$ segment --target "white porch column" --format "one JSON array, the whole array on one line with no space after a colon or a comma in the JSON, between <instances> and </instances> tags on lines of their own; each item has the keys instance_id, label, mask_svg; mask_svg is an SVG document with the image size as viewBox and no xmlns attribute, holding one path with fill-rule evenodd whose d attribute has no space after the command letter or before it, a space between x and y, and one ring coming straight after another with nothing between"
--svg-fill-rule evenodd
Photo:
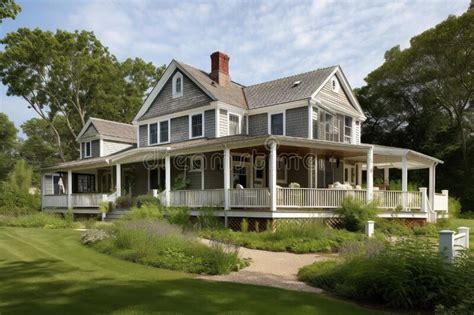
<instances>
[{"instance_id":1,"label":"white porch column","mask_svg":"<svg viewBox=\"0 0 474 315\"><path fill-rule=\"evenodd\" d=\"M277 203L277 190L276 188L277 170L276 162L277 158L277 149L276 151L277 146L275 142L273 140L270 144L269 142L270 148L269 171L269 177L270 199L270 210L272 211L276 211Z\"/></svg>"},{"instance_id":2,"label":"white porch column","mask_svg":"<svg viewBox=\"0 0 474 315\"><path fill-rule=\"evenodd\" d=\"M312 102L308 102L308 137L309 139L313 139L313 107L311 103Z\"/></svg>"},{"instance_id":3,"label":"white porch column","mask_svg":"<svg viewBox=\"0 0 474 315\"><path fill-rule=\"evenodd\" d=\"M371 147L367 153L367 180L366 178L367 184L367 201L369 202L373 200L373 147Z\"/></svg>"},{"instance_id":4,"label":"white porch column","mask_svg":"<svg viewBox=\"0 0 474 315\"><path fill-rule=\"evenodd\" d=\"M223 163L224 173L224 209L225 211L230 210L230 196L229 192L230 188L230 158L230 149L226 148L224 150L224 159ZM227 221L227 216L225 218Z\"/></svg>"},{"instance_id":5,"label":"white porch column","mask_svg":"<svg viewBox=\"0 0 474 315\"><path fill-rule=\"evenodd\" d=\"M389 177L389 173L390 169L391 168L388 167L384 168L384 184L385 186L389 186L390 181Z\"/></svg>"},{"instance_id":6,"label":"white porch column","mask_svg":"<svg viewBox=\"0 0 474 315\"><path fill-rule=\"evenodd\" d=\"M169 207L170 206L170 202L171 182L171 160L169 155L166 155L165 158L165 201L164 199L165 206Z\"/></svg>"},{"instance_id":7,"label":"white porch column","mask_svg":"<svg viewBox=\"0 0 474 315\"><path fill-rule=\"evenodd\" d=\"M433 164L429 169L429 200L431 207L431 209L434 209L434 200L435 192L436 186L435 188L436 178L436 164Z\"/></svg>"},{"instance_id":8,"label":"white porch column","mask_svg":"<svg viewBox=\"0 0 474 315\"><path fill-rule=\"evenodd\" d=\"M363 175L362 168L362 163L357 163L357 185L362 186L362 173Z\"/></svg>"},{"instance_id":9,"label":"white porch column","mask_svg":"<svg viewBox=\"0 0 474 315\"><path fill-rule=\"evenodd\" d=\"M72 172L70 169L67 174L67 204L68 208L72 208L73 207L72 202Z\"/></svg>"},{"instance_id":10,"label":"white porch column","mask_svg":"<svg viewBox=\"0 0 474 315\"><path fill-rule=\"evenodd\" d=\"M116 167L116 178L115 182L116 186L116 196L119 197L121 196L122 187L121 186L121 164L117 164Z\"/></svg>"},{"instance_id":11,"label":"white porch column","mask_svg":"<svg viewBox=\"0 0 474 315\"><path fill-rule=\"evenodd\" d=\"M403 191L402 204L403 208L406 208L407 204L407 200L408 182L408 171L407 160L406 156L403 156L402 159L402 193Z\"/></svg>"}]
</instances>

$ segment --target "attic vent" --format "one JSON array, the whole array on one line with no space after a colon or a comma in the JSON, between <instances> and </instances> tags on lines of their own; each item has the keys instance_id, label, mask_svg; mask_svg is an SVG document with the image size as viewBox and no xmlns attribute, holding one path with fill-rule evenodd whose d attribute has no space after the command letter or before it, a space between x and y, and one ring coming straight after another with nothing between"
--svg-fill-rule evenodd
<instances>
[{"instance_id":1,"label":"attic vent","mask_svg":"<svg viewBox=\"0 0 474 315\"><path fill-rule=\"evenodd\" d=\"M298 86L301 82L299 79L297 82L296 80L293 84L293 88L294 87Z\"/></svg>"}]
</instances>

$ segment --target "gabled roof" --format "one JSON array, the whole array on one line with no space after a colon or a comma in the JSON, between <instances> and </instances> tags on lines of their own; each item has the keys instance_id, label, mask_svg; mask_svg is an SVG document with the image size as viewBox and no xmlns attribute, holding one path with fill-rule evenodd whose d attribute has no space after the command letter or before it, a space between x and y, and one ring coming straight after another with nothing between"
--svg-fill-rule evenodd
<instances>
[{"instance_id":1,"label":"gabled roof","mask_svg":"<svg viewBox=\"0 0 474 315\"><path fill-rule=\"evenodd\" d=\"M249 86L244 88L244 92L249 109L259 108L298 100L310 98L313 94L326 80L330 74L334 72L337 66L331 66L333 67L323 68L308 72L282 78Z\"/></svg>"},{"instance_id":2,"label":"gabled roof","mask_svg":"<svg viewBox=\"0 0 474 315\"><path fill-rule=\"evenodd\" d=\"M122 140L126 142L133 143L137 143L137 127L133 125L129 124L112 121L96 118L90 117L77 137L78 139L84 134L91 124L95 127L99 135L108 138L112 138L116 140Z\"/></svg>"}]
</instances>

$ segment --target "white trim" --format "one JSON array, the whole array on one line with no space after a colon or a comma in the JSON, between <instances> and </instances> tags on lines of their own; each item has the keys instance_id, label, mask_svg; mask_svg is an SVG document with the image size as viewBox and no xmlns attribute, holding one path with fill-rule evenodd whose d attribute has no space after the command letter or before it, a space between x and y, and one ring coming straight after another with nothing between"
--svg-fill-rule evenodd
<instances>
[{"instance_id":1,"label":"white trim","mask_svg":"<svg viewBox=\"0 0 474 315\"><path fill-rule=\"evenodd\" d=\"M104 142L102 138L103 137L100 137L99 142L99 156L101 157L105 155L103 153L104 149Z\"/></svg>"},{"instance_id":2,"label":"white trim","mask_svg":"<svg viewBox=\"0 0 474 315\"><path fill-rule=\"evenodd\" d=\"M84 126L76 137L76 140L79 140L92 123L92 120L89 118Z\"/></svg>"},{"instance_id":3,"label":"white trim","mask_svg":"<svg viewBox=\"0 0 474 315\"><path fill-rule=\"evenodd\" d=\"M148 137L147 135L148 141L148 146L158 145L157 144L159 143L158 124L156 121L155 123L151 123L147 125L148 133ZM156 125L156 129L157 141L156 143L152 143L151 140L150 133L151 125Z\"/></svg>"},{"instance_id":4,"label":"white trim","mask_svg":"<svg viewBox=\"0 0 474 315\"><path fill-rule=\"evenodd\" d=\"M81 161L83 158L82 154L83 150L83 142L79 142L80 146L80 157Z\"/></svg>"},{"instance_id":5,"label":"white trim","mask_svg":"<svg viewBox=\"0 0 474 315\"><path fill-rule=\"evenodd\" d=\"M194 114L188 116L189 130L189 139L193 139L202 138L205 136L205 118L204 111L201 111ZM195 116L199 116L197 115L201 115L202 119L202 134L198 136L193 136L192 133L192 117Z\"/></svg>"},{"instance_id":6,"label":"white trim","mask_svg":"<svg viewBox=\"0 0 474 315\"><path fill-rule=\"evenodd\" d=\"M170 119L165 119L167 120L162 120L158 122L158 143L161 144L165 144L170 143L171 137L171 124ZM161 141L161 126L160 126L162 122L167 122L168 124L168 140L166 141Z\"/></svg>"},{"instance_id":7,"label":"white trim","mask_svg":"<svg viewBox=\"0 0 474 315\"><path fill-rule=\"evenodd\" d=\"M227 135L230 135L230 115L233 115L238 117L238 133L235 135L239 135L242 134L241 126L242 122L242 116L238 114L233 112L227 111Z\"/></svg>"},{"instance_id":8,"label":"white trim","mask_svg":"<svg viewBox=\"0 0 474 315\"><path fill-rule=\"evenodd\" d=\"M164 115L155 117L145 120L139 122L138 125L143 125L156 122L163 120L170 120L174 118L178 118L180 117L192 115L204 112L210 110L215 109L215 105L208 104L210 105L203 106L196 108Z\"/></svg>"},{"instance_id":9,"label":"white trim","mask_svg":"<svg viewBox=\"0 0 474 315\"><path fill-rule=\"evenodd\" d=\"M308 138L311 139L313 138L313 105L310 103L312 102L308 102Z\"/></svg>"},{"instance_id":10,"label":"white trim","mask_svg":"<svg viewBox=\"0 0 474 315\"><path fill-rule=\"evenodd\" d=\"M136 140L137 148L141 147L140 146L140 137L139 128L140 130L139 126L136 127L137 133Z\"/></svg>"},{"instance_id":11,"label":"white trim","mask_svg":"<svg viewBox=\"0 0 474 315\"><path fill-rule=\"evenodd\" d=\"M302 99L304 100L301 100L289 102L262 107L248 110L248 115L254 115L264 113L274 113L283 111L288 109L292 109L307 106L307 99Z\"/></svg>"},{"instance_id":12,"label":"white trim","mask_svg":"<svg viewBox=\"0 0 474 315\"><path fill-rule=\"evenodd\" d=\"M245 115L246 119L246 133L248 136L249 132L249 115L247 114Z\"/></svg>"},{"instance_id":13,"label":"white trim","mask_svg":"<svg viewBox=\"0 0 474 315\"><path fill-rule=\"evenodd\" d=\"M172 80L172 98L182 97L183 96L184 84L183 85L184 81L183 76L181 72L177 71L173 77ZM181 81L181 91L176 91L176 83L179 78Z\"/></svg>"},{"instance_id":14,"label":"white trim","mask_svg":"<svg viewBox=\"0 0 474 315\"><path fill-rule=\"evenodd\" d=\"M220 137L220 132L219 128L220 124L219 125L220 119L220 111L219 106L220 105L216 104L215 111L215 136L216 138Z\"/></svg>"},{"instance_id":15,"label":"white trim","mask_svg":"<svg viewBox=\"0 0 474 315\"><path fill-rule=\"evenodd\" d=\"M84 158L90 158L92 155L92 141L87 141L82 143L86 144L85 145L84 152ZM88 144L90 149L89 152L89 156L87 153L87 146Z\"/></svg>"},{"instance_id":16,"label":"white trim","mask_svg":"<svg viewBox=\"0 0 474 315\"><path fill-rule=\"evenodd\" d=\"M282 114L283 116L283 136L287 135L286 134L286 111L281 111L283 112L279 112L269 113L267 114L268 126L267 125L268 129L267 130L269 135L272 135L271 130L271 117L274 115Z\"/></svg>"}]
</instances>

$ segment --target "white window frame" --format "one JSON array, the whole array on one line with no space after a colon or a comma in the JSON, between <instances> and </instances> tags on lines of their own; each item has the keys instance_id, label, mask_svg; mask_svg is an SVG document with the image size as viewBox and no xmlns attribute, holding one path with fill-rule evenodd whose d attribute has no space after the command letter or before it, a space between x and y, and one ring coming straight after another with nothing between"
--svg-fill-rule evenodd
<instances>
[{"instance_id":1,"label":"white window frame","mask_svg":"<svg viewBox=\"0 0 474 315\"><path fill-rule=\"evenodd\" d=\"M161 144L170 143L171 135L171 130L170 125L171 127L170 119L166 119L168 120L162 120L158 122L158 143ZM162 122L167 122L168 124L168 141L161 141L161 126L160 126Z\"/></svg>"},{"instance_id":2,"label":"white window frame","mask_svg":"<svg viewBox=\"0 0 474 315\"><path fill-rule=\"evenodd\" d=\"M271 135L272 135L271 130L271 119L273 115L277 115L282 114L283 118L283 136L286 136L286 115L285 111L280 111L282 112L278 112L268 113L267 117L268 119L268 134Z\"/></svg>"},{"instance_id":3,"label":"white window frame","mask_svg":"<svg viewBox=\"0 0 474 315\"><path fill-rule=\"evenodd\" d=\"M278 167L277 170L277 184L287 184L288 182L288 167L287 163L285 163L284 172L284 179L278 179ZM285 162L285 159L283 158L278 158L277 160L277 164L281 161Z\"/></svg>"},{"instance_id":4,"label":"white window frame","mask_svg":"<svg viewBox=\"0 0 474 315\"><path fill-rule=\"evenodd\" d=\"M338 93L340 90L340 86L339 81L336 76L335 74L331 79L331 87L332 91L333 91Z\"/></svg>"},{"instance_id":5,"label":"white window frame","mask_svg":"<svg viewBox=\"0 0 474 315\"><path fill-rule=\"evenodd\" d=\"M172 97L175 98L183 96L184 85L183 82L183 77L182 73L178 72L176 72L172 79ZM176 91L176 83L178 79L181 79L181 91Z\"/></svg>"},{"instance_id":6,"label":"white window frame","mask_svg":"<svg viewBox=\"0 0 474 315\"><path fill-rule=\"evenodd\" d=\"M189 161L190 161L189 173L190 172L203 172L204 168L204 160L203 156L199 155L195 156L192 156ZM200 160L201 162L201 168L194 168L194 164L193 162L197 160Z\"/></svg>"},{"instance_id":7,"label":"white window frame","mask_svg":"<svg viewBox=\"0 0 474 315\"><path fill-rule=\"evenodd\" d=\"M154 122L156 123L151 123L147 125L148 141L148 145L157 145L159 142L159 126L158 122ZM152 143L151 141L150 132L150 126L152 125L157 125L157 132L156 130L157 138L157 142Z\"/></svg>"},{"instance_id":8,"label":"white window frame","mask_svg":"<svg viewBox=\"0 0 474 315\"><path fill-rule=\"evenodd\" d=\"M189 139L192 139L203 138L205 134L205 121L204 112L200 112L192 114L191 113L188 117L189 129ZM201 115L202 119L202 134L198 136L194 136L193 138L192 131L192 117L197 115Z\"/></svg>"},{"instance_id":9,"label":"white window frame","mask_svg":"<svg viewBox=\"0 0 474 315\"><path fill-rule=\"evenodd\" d=\"M92 156L92 141L85 141L87 142L83 142L85 147L84 150L84 158L88 158ZM87 145L89 145L90 151L89 149L89 154L87 154Z\"/></svg>"},{"instance_id":10,"label":"white window frame","mask_svg":"<svg viewBox=\"0 0 474 315\"><path fill-rule=\"evenodd\" d=\"M238 114L233 112L227 111L227 135L230 135L230 117L231 115L239 117L238 118L238 131L236 135L240 135L242 133L241 126L242 120L242 116Z\"/></svg>"},{"instance_id":11,"label":"white window frame","mask_svg":"<svg viewBox=\"0 0 474 315\"><path fill-rule=\"evenodd\" d=\"M353 132L354 134L353 124L354 118L350 116L344 116L344 143L352 143L353 139ZM346 122L346 118L351 118L351 122L350 125L347 125ZM346 128L349 128L351 132L350 135L347 135L346 132Z\"/></svg>"}]
</instances>

